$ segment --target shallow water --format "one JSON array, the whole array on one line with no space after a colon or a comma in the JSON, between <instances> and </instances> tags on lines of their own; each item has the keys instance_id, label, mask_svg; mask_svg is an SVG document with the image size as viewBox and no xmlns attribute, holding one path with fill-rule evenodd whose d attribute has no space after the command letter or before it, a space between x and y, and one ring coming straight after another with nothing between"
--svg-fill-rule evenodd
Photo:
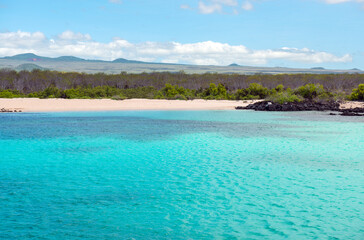
<instances>
[{"instance_id":1,"label":"shallow water","mask_svg":"<svg viewBox=\"0 0 364 240\"><path fill-rule=\"evenodd\" d=\"M294 113L276 113L241 111L127 111L123 112L77 113L0 114L0 239L284 239L364 239L364 121L359 117L329 116L325 113L312 112Z\"/></svg>"}]
</instances>

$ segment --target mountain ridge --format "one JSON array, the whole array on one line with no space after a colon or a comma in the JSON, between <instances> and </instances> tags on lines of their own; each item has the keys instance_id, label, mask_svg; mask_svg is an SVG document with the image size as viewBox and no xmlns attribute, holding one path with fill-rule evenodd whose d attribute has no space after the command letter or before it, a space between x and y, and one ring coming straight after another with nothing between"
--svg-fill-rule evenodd
<instances>
[{"instance_id":1,"label":"mountain ridge","mask_svg":"<svg viewBox=\"0 0 364 240\"><path fill-rule=\"evenodd\" d=\"M71 62L100 62L121 63L139 63L146 64L150 62L146 62L134 60L130 60L123 58L118 58L111 61L102 60L90 59L86 59L73 56L69 56L51 57L46 57L37 55L33 53L22 53L24 54L19 54L11 56L8 56L0 58L0 59L19 60L27 61L31 62L46 61L50 61Z\"/></svg>"},{"instance_id":2,"label":"mountain ridge","mask_svg":"<svg viewBox=\"0 0 364 240\"><path fill-rule=\"evenodd\" d=\"M115 73L126 72L131 73L154 72L177 72L196 73L200 74L209 73L240 74L245 74L249 75L254 74L293 74L298 73L319 74L342 73L360 73L364 74L364 72L356 68L345 70L347 69L326 69L321 67L305 68L271 67L242 66L235 63L226 66L208 65L196 65L172 63L166 63L146 62L135 60L130 60L123 58L118 58L111 61L101 60L95 60L85 59L73 56L47 57L37 55L33 53L24 53L12 56L0 57L0 69L5 68L17 70L22 69L44 69L69 72L101 73ZM37 66L31 65L22 65L25 64L37 64Z\"/></svg>"}]
</instances>

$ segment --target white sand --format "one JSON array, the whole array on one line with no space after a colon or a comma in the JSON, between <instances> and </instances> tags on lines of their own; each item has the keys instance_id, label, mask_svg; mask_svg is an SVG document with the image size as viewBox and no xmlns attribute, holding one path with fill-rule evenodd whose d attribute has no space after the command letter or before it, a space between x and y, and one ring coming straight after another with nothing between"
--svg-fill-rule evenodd
<instances>
[{"instance_id":1,"label":"white sand","mask_svg":"<svg viewBox=\"0 0 364 240\"><path fill-rule=\"evenodd\" d=\"M4 99L0 99L0 109L4 108L11 110L20 110L24 112L55 112L78 111L111 111L134 110L232 110L237 106L246 106L259 100L238 101L222 100L201 100L201 99L185 101L181 100L161 100L139 99L131 99L119 101L108 99L48 99L26 98ZM364 108L364 102L347 101L341 104L340 108L353 108L357 107Z\"/></svg>"},{"instance_id":2,"label":"white sand","mask_svg":"<svg viewBox=\"0 0 364 240\"><path fill-rule=\"evenodd\" d=\"M348 101L343 103L340 105L340 108L345 109L352 108L356 108L356 107L360 108L364 108L364 102L352 101Z\"/></svg>"},{"instance_id":3,"label":"white sand","mask_svg":"<svg viewBox=\"0 0 364 240\"><path fill-rule=\"evenodd\" d=\"M76 111L110 111L133 110L231 110L238 106L245 106L254 102L253 100L245 101L212 100L193 100L189 101L177 100L161 100L139 99L130 99L121 101L106 99L48 99L26 98L4 99L0 99L0 109L4 108L11 110L20 110L24 112L53 112Z\"/></svg>"}]
</instances>

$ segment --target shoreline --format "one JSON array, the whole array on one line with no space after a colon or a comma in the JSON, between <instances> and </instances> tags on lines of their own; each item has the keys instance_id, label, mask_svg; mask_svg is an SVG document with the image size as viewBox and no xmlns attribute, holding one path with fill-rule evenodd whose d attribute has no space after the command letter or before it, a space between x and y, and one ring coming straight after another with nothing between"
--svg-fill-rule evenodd
<instances>
[{"instance_id":1,"label":"shoreline","mask_svg":"<svg viewBox=\"0 0 364 240\"><path fill-rule=\"evenodd\" d=\"M154 99L129 99L123 100L101 99L49 99L27 98L15 98L11 99L5 98L0 98L0 109L21 112L68 112L91 111L107 111L148 110L233 110L238 106L245 106L262 100L204 100L200 99L190 100L176 100Z\"/></svg>"},{"instance_id":2,"label":"shoreline","mask_svg":"<svg viewBox=\"0 0 364 240\"><path fill-rule=\"evenodd\" d=\"M364 102L341 102L329 101L323 102L308 100L298 102L282 103L273 102L265 100L266 101L262 101L246 106L247 107L240 106L235 109L240 110L249 110L262 111L285 112L310 111L321 111L319 112L331 111L330 115L338 115L337 112L341 113L339 115L346 116L364 116Z\"/></svg>"},{"instance_id":3,"label":"shoreline","mask_svg":"<svg viewBox=\"0 0 364 240\"><path fill-rule=\"evenodd\" d=\"M0 112L69 112L92 111L122 111L155 110L233 110L237 107L247 107L248 105L263 101L264 100L202 100L204 99L186 100L146 99L129 99L123 100L101 99L49 99L27 98L0 98ZM340 109L364 108L364 102L351 101L347 101L340 104Z\"/></svg>"}]
</instances>

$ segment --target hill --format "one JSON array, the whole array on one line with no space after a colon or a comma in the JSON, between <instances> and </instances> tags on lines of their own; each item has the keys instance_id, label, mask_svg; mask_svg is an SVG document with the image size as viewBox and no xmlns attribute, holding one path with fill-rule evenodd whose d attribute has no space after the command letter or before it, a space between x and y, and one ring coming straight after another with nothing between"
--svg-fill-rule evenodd
<instances>
[{"instance_id":1,"label":"hill","mask_svg":"<svg viewBox=\"0 0 364 240\"><path fill-rule=\"evenodd\" d=\"M39 66L35 64L29 63L25 63L27 64L22 64L16 67L15 70L20 71L24 70L31 71L36 69L41 70L47 70L49 69L45 68Z\"/></svg>"},{"instance_id":2,"label":"hill","mask_svg":"<svg viewBox=\"0 0 364 240\"><path fill-rule=\"evenodd\" d=\"M123 58L119 58L112 61L94 60L85 59L72 56L62 56L54 58L41 56L31 53L26 53L0 58L0 68L8 68L16 70L31 69L47 69L68 72L102 73L115 74L122 72L134 73L151 72L183 72L191 74L195 73L199 74L206 73L240 74L252 75L253 74L282 74L287 73L291 74L302 73L328 74L333 73L364 73L364 71L357 69L345 70L341 70L318 68L307 69L301 68L266 67L261 67L241 66L235 63L225 66L199 65L178 64L166 63L160 63L146 62L134 60L130 60ZM36 63L36 66L22 64Z\"/></svg>"},{"instance_id":3,"label":"hill","mask_svg":"<svg viewBox=\"0 0 364 240\"><path fill-rule=\"evenodd\" d=\"M32 53L26 53L24 54L19 54L17 55L4 57L3 59L15 60L24 61L36 62L37 61L47 61L52 60L52 58L44 57L36 55Z\"/></svg>"}]
</instances>

